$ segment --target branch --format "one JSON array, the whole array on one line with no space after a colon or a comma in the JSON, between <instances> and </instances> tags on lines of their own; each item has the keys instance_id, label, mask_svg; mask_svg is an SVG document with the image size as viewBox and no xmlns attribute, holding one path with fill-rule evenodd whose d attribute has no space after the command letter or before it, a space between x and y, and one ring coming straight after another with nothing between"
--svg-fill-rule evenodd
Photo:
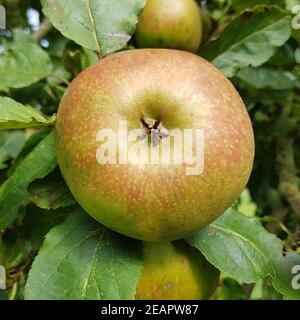
<instances>
[{"instance_id":1,"label":"branch","mask_svg":"<svg viewBox=\"0 0 300 320\"><path fill-rule=\"evenodd\" d=\"M32 34L33 39L37 41L39 41L43 39L52 29L52 26L49 20L47 18L43 20L43 21L40 25L39 29Z\"/></svg>"},{"instance_id":2,"label":"branch","mask_svg":"<svg viewBox=\"0 0 300 320\"><path fill-rule=\"evenodd\" d=\"M294 153L294 137L289 135L282 135L277 137L277 160L279 179L279 192L286 200L295 213L300 217L300 191L299 189L300 181L297 175L297 170L295 162ZM290 103L288 103L286 107L284 107L282 112L281 119L289 117L290 113Z\"/></svg>"}]
</instances>

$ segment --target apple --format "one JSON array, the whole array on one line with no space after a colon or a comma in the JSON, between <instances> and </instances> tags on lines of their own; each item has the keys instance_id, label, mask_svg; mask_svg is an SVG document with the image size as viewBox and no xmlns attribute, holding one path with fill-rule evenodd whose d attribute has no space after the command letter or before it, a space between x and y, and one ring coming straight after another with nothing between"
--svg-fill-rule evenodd
<instances>
[{"instance_id":1,"label":"apple","mask_svg":"<svg viewBox=\"0 0 300 320\"><path fill-rule=\"evenodd\" d=\"M200 46L202 34L202 26L199 8L195 0L148 0L146 5L138 22L135 35L136 43L139 48L162 48L177 49L195 52Z\"/></svg>"},{"instance_id":2,"label":"apple","mask_svg":"<svg viewBox=\"0 0 300 320\"><path fill-rule=\"evenodd\" d=\"M165 243L144 243L144 265L141 277L138 283L136 295L136 300L206 300L210 298L214 292L217 286L219 278L219 271L207 261L203 255L197 250L182 241L178 241L173 243L169 242Z\"/></svg>"},{"instance_id":3,"label":"apple","mask_svg":"<svg viewBox=\"0 0 300 320\"><path fill-rule=\"evenodd\" d=\"M237 198L243 190L251 173L254 154L254 137L250 119L241 98L229 80L211 64L200 57L189 52L165 49L138 49L118 53L105 58L82 72L72 81L59 106L55 134L58 164L73 195L85 211L102 224L118 232L137 239L154 242L172 241L183 238L208 225L226 210ZM158 150L160 157L156 158Z\"/></svg>"}]
</instances>

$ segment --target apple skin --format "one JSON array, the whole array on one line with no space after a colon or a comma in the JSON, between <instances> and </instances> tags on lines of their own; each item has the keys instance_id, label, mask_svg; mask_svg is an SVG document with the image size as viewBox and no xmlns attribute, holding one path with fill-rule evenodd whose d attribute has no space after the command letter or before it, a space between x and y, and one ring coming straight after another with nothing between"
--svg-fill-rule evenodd
<instances>
[{"instance_id":1,"label":"apple skin","mask_svg":"<svg viewBox=\"0 0 300 320\"><path fill-rule=\"evenodd\" d=\"M164 49L140 49L117 53L106 58L85 70L72 81L61 102L58 112L55 133L58 164L73 195L85 211L102 224L118 232L137 239L154 242L172 241L186 237L211 223L233 203L243 190L249 178L252 168L254 153L254 142L252 126L246 109L239 95L231 83L210 63L198 56L188 52ZM118 132L119 120L128 120L128 129L141 128L141 117L161 120L166 129L202 128L205 134L204 151L204 172L200 175L186 175L186 165L165 165L99 164L96 160L96 153L100 143L95 140L99 129L110 128Z\"/></svg>"},{"instance_id":2,"label":"apple skin","mask_svg":"<svg viewBox=\"0 0 300 320\"><path fill-rule=\"evenodd\" d=\"M195 0L148 0L142 14L139 19L136 30L135 37L138 48L163 48L184 50L194 52L196 52L200 45L202 34L202 23L199 8Z\"/></svg>"},{"instance_id":3,"label":"apple skin","mask_svg":"<svg viewBox=\"0 0 300 320\"><path fill-rule=\"evenodd\" d=\"M138 283L136 295L136 300L206 300L210 298L216 289L218 282L220 273L215 267L210 264L200 252L182 241L177 242L157 243L144 243L144 264L143 271Z\"/></svg>"}]
</instances>

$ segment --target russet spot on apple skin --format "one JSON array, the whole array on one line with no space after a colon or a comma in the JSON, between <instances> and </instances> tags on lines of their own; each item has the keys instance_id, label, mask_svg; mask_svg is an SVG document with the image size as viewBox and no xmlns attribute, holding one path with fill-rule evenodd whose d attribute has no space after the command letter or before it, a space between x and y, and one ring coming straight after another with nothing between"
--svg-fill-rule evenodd
<instances>
[{"instance_id":1,"label":"russet spot on apple skin","mask_svg":"<svg viewBox=\"0 0 300 320\"><path fill-rule=\"evenodd\" d=\"M122 52L108 57L84 71L72 82L59 107L56 129L56 142L58 162L64 177L74 196L82 207L93 217L104 225L128 236L147 241L168 241L183 238L208 225L227 209L243 190L251 173L254 154L254 143L253 132L247 111L238 93L229 81L212 65L198 56L182 51L159 49L141 49ZM100 144L96 140L97 131L104 128L114 129L117 133L120 120L127 120L129 128L140 128L140 117L151 118L159 117L162 124L168 129L200 128L204 130L204 171L201 175L189 176L185 174L185 165L146 165L142 166L115 164L100 165L96 159L96 151Z\"/></svg>"}]
</instances>

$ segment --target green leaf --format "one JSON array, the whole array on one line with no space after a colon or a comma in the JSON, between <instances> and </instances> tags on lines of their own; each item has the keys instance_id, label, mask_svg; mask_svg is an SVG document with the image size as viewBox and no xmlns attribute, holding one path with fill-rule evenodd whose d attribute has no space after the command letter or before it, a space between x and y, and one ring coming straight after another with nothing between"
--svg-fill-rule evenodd
<instances>
[{"instance_id":1,"label":"green leaf","mask_svg":"<svg viewBox=\"0 0 300 320\"><path fill-rule=\"evenodd\" d=\"M32 249L30 242L25 239L22 234L19 234L15 232L9 231L3 236L3 241L5 261L5 266L7 270L16 267L22 263L24 263L28 257Z\"/></svg>"},{"instance_id":2,"label":"green leaf","mask_svg":"<svg viewBox=\"0 0 300 320\"><path fill-rule=\"evenodd\" d=\"M13 41L4 41L4 51L0 53L0 89L15 88L20 88L28 86L50 75L52 70L52 63L47 53L32 39L30 35L20 30L16 29L13 33Z\"/></svg>"},{"instance_id":3,"label":"green leaf","mask_svg":"<svg viewBox=\"0 0 300 320\"><path fill-rule=\"evenodd\" d=\"M295 299L300 300L300 290L293 289L292 284L292 280L296 275L292 273L293 266L300 265L300 255L294 252L290 252L284 256L278 256L277 260L274 259L274 272L269 275L272 279L272 283L275 289L284 295L289 299ZM279 243L278 238L277 241Z\"/></svg>"},{"instance_id":4,"label":"green leaf","mask_svg":"<svg viewBox=\"0 0 300 320\"><path fill-rule=\"evenodd\" d=\"M300 63L300 48L297 48L295 52L295 59L297 63Z\"/></svg>"},{"instance_id":5,"label":"green leaf","mask_svg":"<svg viewBox=\"0 0 300 320\"><path fill-rule=\"evenodd\" d=\"M143 261L142 242L124 237L105 228L90 218L81 209L77 209L60 225L53 228L47 235L43 246L34 262L30 272L25 293L25 299L56 300L66 300L73 299L78 300L93 299L98 300L115 299L134 299L137 283L141 273Z\"/></svg>"},{"instance_id":6,"label":"green leaf","mask_svg":"<svg viewBox=\"0 0 300 320\"><path fill-rule=\"evenodd\" d=\"M0 301L3 300L9 300L8 297L8 290L0 290Z\"/></svg>"},{"instance_id":7,"label":"green leaf","mask_svg":"<svg viewBox=\"0 0 300 320\"><path fill-rule=\"evenodd\" d=\"M277 121L275 126L276 130L276 134L281 135L288 135L292 133L297 129L298 121L296 118L291 117L289 118L282 118Z\"/></svg>"},{"instance_id":8,"label":"green leaf","mask_svg":"<svg viewBox=\"0 0 300 320\"><path fill-rule=\"evenodd\" d=\"M233 279L228 277L225 277L221 279L220 284L217 288L216 295L218 300L247 300L247 295L243 287L243 286Z\"/></svg>"},{"instance_id":9,"label":"green leaf","mask_svg":"<svg viewBox=\"0 0 300 320\"><path fill-rule=\"evenodd\" d=\"M5 162L11 158L16 158L24 147L26 141L26 137L24 131L18 130L14 131L0 131L0 169L6 167Z\"/></svg>"},{"instance_id":10,"label":"green leaf","mask_svg":"<svg viewBox=\"0 0 300 320\"><path fill-rule=\"evenodd\" d=\"M249 217L254 217L257 210L257 206L255 202L251 199L251 197L250 193L248 189L245 189L241 194L238 200L238 208L237 206L238 211Z\"/></svg>"},{"instance_id":11,"label":"green leaf","mask_svg":"<svg viewBox=\"0 0 300 320\"><path fill-rule=\"evenodd\" d=\"M67 46L70 41L70 40L61 35L60 33L56 32L52 32L47 35L47 39L49 42L49 46L47 49L48 54L52 57L54 57L62 59L66 50Z\"/></svg>"},{"instance_id":12,"label":"green leaf","mask_svg":"<svg viewBox=\"0 0 300 320\"><path fill-rule=\"evenodd\" d=\"M283 70L278 69L278 70L265 67L256 68L250 67L246 67L238 72L237 77L257 89L261 89L265 88L266 89L270 88L276 90L280 90L291 89L294 87L297 77L291 72Z\"/></svg>"},{"instance_id":13,"label":"green leaf","mask_svg":"<svg viewBox=\"0 0 300 320\"><path fill-rule=\"evenodd\" d=\"M281 242L275 235L268 233L261 225L257 218L249 218L230 208L218 219L206 228L201 230L191 237L186 239L188 243L200 250L210 262L223 272L235 279L242 282L253 283L270 276L273 285L279 292L291 298L300 298L300 290L293 290L291 283L293 277L292 270L293 265L300 264L300 254L292 254L283 255Z\"/></svg>"},{"instance_id":14,"label":"green leaf","mask_svg":"<svg viewBox=\"0 0 300 320\"><path fill-rule=\"evenodd\" d=\"M114 0L75 0L71 1L65 0L42 0L43 12L49 18L51 22L64 36L73 40L81 46L97 51L100 56L104 56L110 53L121 49L126 46L127 42L129 41L135 30L135 26L138 20L138 16L145 5L146 0L124 0L120 1Z\"/></svg>"},{"instance_id":15,"label":"green leaf","mask_svg":"<svg viewBox=\"0 0 300 320\"><path fill-rule=\"evenodd\" d=\"M30 200L31 195L27 190L28 185L33 181L44 177L53 170L57 163L55 150L53 133L52 132L32 150L16 168L10 177L2 185L0 189L0 229L4 229L12 224L18 214L19 207L23 204Z\"/></svg>"},{"instance_id":16,"label":"green leaf","mask_svg":"<svg viewBox=\"0 0 300 320\"><path fill-rule=\"evenodd\" d=\"M46 209L56 209L60 207L64 207L76 204L76 202L71 193L63 178L59 172L55 171L43 179L37 180L30 185L28 189L31 194L31 199L35 204L41 208Z\"/></svg>"},{"instance_id":17,"label":"green leaf","mask_svg":"<svg viewBox=\"0 0 300 320\"><path fill-rule=\"evenodd\" d=\"M45 127L38 130L31 135L26 141L25 145L18 156L13 162L10 167L8 171L8 177L12 175L15 170L27 155L44 139L45 139L52 130L53 129L49 127Z\"/></svg>"},{"instance_id":18,"label":"green leaf","mask_svg":"<svg viewBox=\"0 0 300 320\"><path fill-rule=\"evenodd\" d=\"M300 29L296 30L293 30L292 34L292 38L296 40L300 46Z\"/></svg>"},{"instance_id":19,"label":"green leaf","mask_svg":"<svg viewBox=\"0 0 300 320\"><path fill-rule=\"evenodd\" d=\"M251 293L250 299L253 300L282 300L283 298L283 296L270 285L268 281L260 280L255 284L255 285Z\"/></svg>"},{"instance_id":20,"label":"green leaf","mask_svg":"<svg viewBox=\"0 0 300 320\"><path fill-rule=\"evenodd\" d=\"M44 210L40 208L33 205L26 206L26 213L23 224L23 227L26 239L28 239L34 249L39 250L42 245L45 236L49 231L53 227L63 222L68 215L68 214L73 212L75 210L71 207L58 209L56 210Z\"/></svg>"},{"instance_id":21,"label":"green leaf","mask_svg":"<svg viewBox=\"0 0 300 320\"><path fill-rule=\"evenodd\" d=\"M247 9L251 9L258 5L270 5L274 4L279 5L284 5L285 0L242 0L244 1L238 0L230 0L230 2L233 8L236 12L240 12L245 10Z\"/></svg>"},{"instance_id":22,"label":"green leaf","mask_svg":"<svg viewBox=\"0 0 300 320\"><path fill-rule=\"evenodd\" d=\"M35 109L30 107L27 107L17 102L10 98L6 97L0 97L0 130L14 129L21 128L38 127L52 125L56 122L56 116L54 115L49 118L45 116L40 113Z\"/></svg>"},{"instance_id":23,"label":"green leaf","mask_svg":"<svg viewBox=\"0 0 300 320\"><path fill-rule=\"evenodd\" d=\"M227 76L231 77L235 75L237 71L247 66L252 66L256 67L261 65L267 61L273 55L277 48L283 45L289 38L291 34L291 18L290 14L276 7L270 7L258 6L252 11L247 11L236 18L225 28L223 32L217 40L208 45L201 55L206 59L210 61Z\"/></svg>"},{"instance_id":24,"label":"green leaf","mask_svg":"<svg viewBox=\"0 0 300 320\"><path fill-rule=\"evenodd\" d=\"M295 50L293 46L288 42L284 45L285 46L280 47L275 51L274 55L270 58L268 62L268 66L274 66L283 67L287 69L292 68L295 64L296 63L295 56Z\"/></svg>"},{"instance_id":25,"label":"green leaf","mask_svg":"<svg viewBox=\"0 0 300 320\"><path fill-rule=\"evenodd\" d=\"M297 5L300 5L300 1L298 0L285 0L286 4L286 9L290 11L292 11L293 7Z\"/></svg>"},{"instance_id":26,"label":"green leaf","mask_svg":"<svg viewBox=\"0 0 300 320\"><path fill-rule=\"evenodd\" d=\"M50 86L55 86L61 83L68 83L68 81L71 77L72 76L71 73L66 70L62 62L61 58L54 58L52 59L53 63L53 71L51 75L47 78L47 81Z\"/></svg>"},{"instance_id":27,"label":"green leaf","mask_svg":"<svg viewBox=\"0 0 300 320\"><path fill-rule=\"evenodd\" d=\"M0 132L0 136L3 132L6 137L5 142L3 145L3 147L8 155L13 158L16 158L19 154L24 146L26 141L26 137L24 131L18 130L14 130L16 131L12 131Z\"/></svg>"}]
</instances>

